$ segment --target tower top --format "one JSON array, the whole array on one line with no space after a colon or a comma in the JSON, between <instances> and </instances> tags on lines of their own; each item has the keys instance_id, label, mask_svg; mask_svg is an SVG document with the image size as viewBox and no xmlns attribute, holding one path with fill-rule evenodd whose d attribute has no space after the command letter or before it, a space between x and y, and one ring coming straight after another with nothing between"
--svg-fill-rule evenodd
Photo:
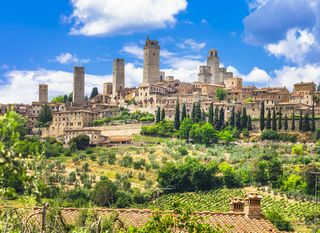
<instances>
[{"instance_id":1,"label":"tower top","mask_svg":"<svg viewBox=\"0 0 320 233\"><path fill-rule=\"evenodd\" d=\"M215 49L211 49L209 52L209 57L218 57L218 51Z\"/></svg>"},{"instance_id":2,"label":"tower top","mask_svg":"<svg viewBox=\"0 0 320 233\"><path fill-rule=\"evenodd\" d=\"M160 49L160 46L158 41L156 40L150 40L148 36L145 44L145 48L155 48Z\"/></svg>"}]
</instances>

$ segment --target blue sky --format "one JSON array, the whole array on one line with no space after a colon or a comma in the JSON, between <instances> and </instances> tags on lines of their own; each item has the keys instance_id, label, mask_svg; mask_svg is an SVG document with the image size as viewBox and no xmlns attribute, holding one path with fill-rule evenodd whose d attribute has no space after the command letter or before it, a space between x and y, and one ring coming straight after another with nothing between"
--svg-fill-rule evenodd
<instances>
[{"instance_id":1,"label":"blue sky","mask_svg":"<svg viewBox=\"0 0 320 233\"><path fill-rule=\"evenodd\" d=\"M29 103L37 98L37 84L42 83L49 83L49 97L71 92L72 70L73 65L84 65L86 69L86 91L90 93L92 86L98 86L100 90L103 82L111 80L112 68L112 59L119 57L126 59L126 86L136 86L141 82L143 61L140 56L146 35L161 42L161 68L169 75L173 75L183 81L196 81L197 66L205 62L208 50L212 48L218 49L221 63L238 76L243 77L246 83L258 86L273 85L291 87L293 83L301 81L320 81L319 49L320 29L320 0L157 0L61 0L57 1L47 0L36 0L24 1L13 0L0 3L0 102L20 102Z\"/></svg>"}]
</instances>

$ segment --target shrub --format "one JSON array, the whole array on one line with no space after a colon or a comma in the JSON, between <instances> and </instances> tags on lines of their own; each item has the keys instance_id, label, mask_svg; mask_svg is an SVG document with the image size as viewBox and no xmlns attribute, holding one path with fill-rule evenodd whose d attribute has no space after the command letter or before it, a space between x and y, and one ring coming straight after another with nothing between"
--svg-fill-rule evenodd
<instances>
[{"instance_id":1,"label":"shrub","mask_svg":"<svg viewBox=\"0 0 320 233\"><path fill-rule=\"evenodd\" d=\"M72 151L70 150L65 150L64 152L64 156L70 157L71 155L72 157Z\"/></svg>"},{"instance_id":2,"label":"shrub","mask_svg":"<svg viewBox=\"0 0 320 233\"><path fill-rule=\"evenodd\" d=\"M109 152L107 156L108 164L112 165L115 164L116 160L116 156L115 152Z\"/></svg>"},{"instance_id":3,"label":"shrub","mask_svg":"<svg viewBox=\"0 0 320 233\"><path fill-rule=\"evenodd\" d=\"M117 187L107 178L106 178L102 180L98 182L97 182L92 192L91 198L94 203L99 206L108 207L115 203L116 199Z\"/></svg>"},{"instance_id":4,"label":"shrub","mask_svg":"<svg viewBox=\"0 0 320 233\"><path fill-rule=\"evenodd\" d=\"M188 151L186 147L182 146L178 147L178 149L179 153L183 156L188 155Z\"/></svg>"},{"instance_id":5,"label":"shrub","mask_svg":"<svg viewBox=\"0 0 320 233\"><path fill-rule=\"evenodd\" d=\"M133 160L131 156L129 155L125 155L120 162L120 166L124 167L128 167L128 168L132 167Z\"/></svg>"},{"instance_id":6,"label":"shrub","mask_svg":"<svg viewBox=\"0 0 320 233\"><path fill-rule=\"evenodd\" d=\"M92 154L91 153L90 158L92 161L96 161L97 157L97 155L96 154Z\"/></svg>"},{"instance_id":7,"label":"shrub","mask_svg":"<svg viewBox=\"0 0 320 233\"><path fill-rule=\"evenodd\" d=\"M267 218L278 228L278 230L282 231L286 231L289 232L294 231L293 227L290 222L277 212L273 211L268 211L270 212L265 213Z\"/></svg>"},{"instance_id":8,"label":"shrub","mask_svg":"<svg viewBox=\"0 0 320 233\"><path fill-rule=\"evenodd\" d=\"M116 207L119 208L125 208L131 205L132 201L132 198L130 194L126 192L122 192L120 191L118 192L117 193L117 200L115 204Z\"/></svg>"},{"instance_id":9,"label":"shrub","mask_svg":"<svg viewBox=\"0 0 320 233\"><path fill-rule=\"evenodd\" d=\"M133 163L133 168L136 169L141 169L145 166L146 162L146 160L144 159L140 159L136 161Z\"/></svg>"},{"instance_id":10,"label":"shrub","mask_svg":"<svg viewBox=\"0 0 320 233\"><path fill-rule=\"evenodd\" d=\"M77 172L73 171L69 173L68 180L69 183L74 183L76 180L76 173Z\"/></svg>"},{"instance_id":11,"label":"shrub","mask_svg":"<svg viewBox=\"0 0 320 233\"><path fill-rule=\"evenodd\" d=\"M83 150L90 146L90 137L88 135L82 134L83 135L79 135L73 138L69 141L69 145L72 150Z\"/></svg>"},{"instance_id":12,"label":"shrub","mask_svg":"<svg viewBox=\"0 0 320 233\"><path fill-rule=\"evenodd\" d=\"M166 137L170 137L173 135L174 131L174 127L172 122L170 121L162 121L160 122L150 126L143 126L141 130L141 134L144 135L155 136Z\"/></svg>"},{"instance_id":13,"label":"shrub","mask_svg":"<svg viewBox=\"0 0 320 233\"><path fill-rule=\"evenodd\" d=\"M270 130L264 130L261 134L260 138L262 139L260 140L279 140L279 135L276 131Z\"/></svg>"},{"instance_id":14,"label":"shrub","mask_svg":"<svg viewBox=\"0 0 320 233\"><path fill-rule=\"evenodd\" d=\"M304 148L302 144L297 144L293 146L292 149L292 154L299 155L303 155L304 153Z\"/></svg>"}]
</instances>

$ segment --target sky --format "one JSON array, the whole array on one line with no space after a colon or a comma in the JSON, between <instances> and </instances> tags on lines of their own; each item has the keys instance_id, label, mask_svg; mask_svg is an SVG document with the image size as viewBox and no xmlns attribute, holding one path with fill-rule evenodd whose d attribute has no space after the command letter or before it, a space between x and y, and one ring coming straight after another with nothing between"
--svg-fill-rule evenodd
<instances>
[{"instance_id":1,"label":"sky","mask_svg":"<svg viewBox=\"0 0 320 233\"><path fill-rule=\"evenodd\" d=\"M38 84L46 82L49 86L49 98L72 92L72 73L74 65L84 65L86 72L86 93L90 94L92 88L97 86L102 93L102 84L112 80L112 63L114 58L124 58L126 62L126 87L138 86L142 82L143 60L143 45L147 36L160 42L161 48L161 70L183 81L190 82L197 80L198 67L206 62L208 51L213 48L218 49L221 65L243 78L246 85L267 86L284 86L291 90L294 83L308 81L320 82L320 0L89 0L28 0L11 0L1 2L0 13L0 103L30 103L38 99Z\"/></svg>"}]
</instances>

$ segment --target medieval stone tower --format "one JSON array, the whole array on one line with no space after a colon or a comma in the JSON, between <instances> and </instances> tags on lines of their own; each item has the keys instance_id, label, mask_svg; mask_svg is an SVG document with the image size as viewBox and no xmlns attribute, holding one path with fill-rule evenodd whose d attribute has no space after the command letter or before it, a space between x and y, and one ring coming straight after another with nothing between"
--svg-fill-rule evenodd
<instances>
[{"instance_id":1,"label":"medieval stone tower","mask_svg":"<svg viewBox=\"0 0 320 233\"><path fill-rule=\"evenodd\" d=\"M46 84L40 84L39 87L39 102L42 103L47 103L48 101L48 85Z\"/></svg>"},{"instance_id":2,"label":"medieval stone tower","mask_svg":"<svg viewBox=\"0 0 320 233\"><path fill-rule=\"evenodd\" d=\"M149 40L149 38L147 38L144 48L144 61L143 78L143 82L146 83L155 83L160 81L160 46L158 41L154 40Z\"/></svg>"},{"instance_id":3,"label":"medieval stone tower","mask_svg":"<svg viewBox=\"0 0 320 233\"><path fill-rule=\"evenodd\" d=\"M220 59L219 59L217 50L213 49L209 51L209 55L207 61L207 65L211 67L211 69L212 79L210 83L213 84L219 84L219 71Z\"/></svg>"},{"instance_id":4,"label":"medieval stone tower","mask_svg":"<svg viewBox=\"0 0 320 233\"><path fill-rule=\"evenodd\" d=\"M113 78L112 91L113 97L119 96L119 92L123 90L125 86L125 61L126 60L117 58L117 59L114 60L113 65Z\"/></svg>"},{"instance_id":5,"label":"medieval stone tower","mask_svg":"<svg viewBox=\"0 0 320 233\"><path fill-rule=\"evenodd\" d=\"M84 67L80 66L76 66L74 67L73 86L73 104L78 106L84 104L85 88L85 72Z\"/></svg>"},{"instance_id":6,"label":"medieval stone tower","mask_svg":"<svg viewBox=\"0 0 320 233\"><path fill-rule=\"evenodd\" d=\"M205 83L206 84L210 84L212 80L211 67L209 66L200 66L199 75L198 73L199 82Z\"/></svg>"}]
</instances>

